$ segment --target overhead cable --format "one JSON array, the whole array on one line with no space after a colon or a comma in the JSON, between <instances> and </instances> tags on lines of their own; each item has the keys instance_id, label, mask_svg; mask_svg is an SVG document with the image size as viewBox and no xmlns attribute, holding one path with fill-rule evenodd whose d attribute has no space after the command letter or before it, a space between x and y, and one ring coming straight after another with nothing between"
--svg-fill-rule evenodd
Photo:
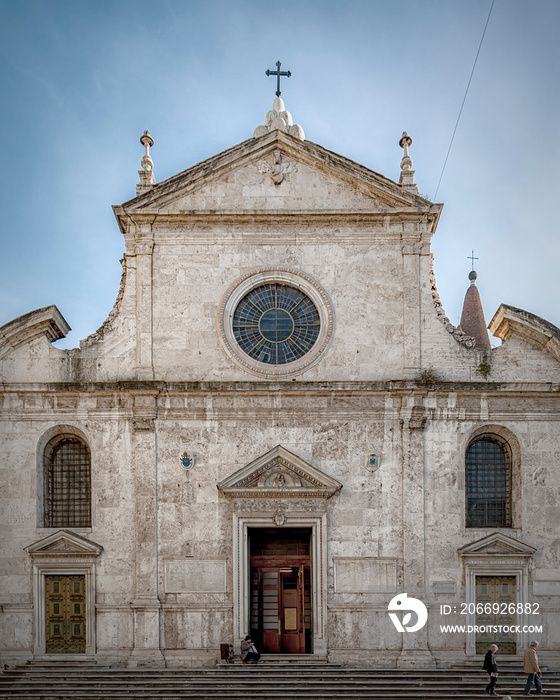
<instances>
[{"instance_id":1,"label":"overhead cable","mask_svg":"<svg viewBox=\"0 0 560 700\"><path fill-rule=\"evenodd\" d=\"M478 48L470 75L458 116L447 153L442 170L434 196L434 201L436 200L439 189L449 156L461 116L465 103L480 52L484 39L492 11L495 0L492 1L486 22Z\"/></svg>"}]
</instances>

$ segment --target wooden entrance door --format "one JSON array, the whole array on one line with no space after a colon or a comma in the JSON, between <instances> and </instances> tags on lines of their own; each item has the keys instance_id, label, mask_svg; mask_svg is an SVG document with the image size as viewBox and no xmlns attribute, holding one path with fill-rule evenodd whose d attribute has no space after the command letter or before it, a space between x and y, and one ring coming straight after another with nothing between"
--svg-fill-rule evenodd
<instances>
[{"instance_id":1,"label":"wooden entrance door","mask_svg":"<svg viewBox=\"0 0 560 700\"><path fill-rule=\"evenodd\" d=\"M476 632L476 654L484 654L492 643L499 645L499 654L517 654L517 633L512 631L504 632L503 627L513 628L517 623L517 576L476 576L476 600L477 606L482 603L483 609L475 614L475 624L479 627L501 627L502 631L498 632L490 631Z\"/></svg>"},{"instance_id":2,"label":"wooden entrance door","mask_svg":"<svg viewBox=\"0 0 560 700\"><path fill-rule=\"evenodd\" d=\"M309 550L310 532L306 530L259 530L251 533L251 633L261 653L311 653L311 612L310 561Z\"/></svg>"},{"instance_id":3,"label":"wooden entrance door","mask_svg":"<svg viewBox=\"0 0 560 700\"><path fill-rule=\"evenodd\" d=\"M74 653L85 653L86 649L85 580L85 575L50 575L45 577L46 599L46 653L69 654Z\"/></svg>"},{"instance_id":4,"label":"wooden entrance door","mask_svg":"<svg viewBox=\"0 0 560 700\"><path fill-rule=\"evenodd\" d=\"M289 571L280 569L280 602L279 611L280 615L281 651L294 654L305 652L304 618L305 614L304 599L304 566L294 567Z\"/></svg>"}]
</instances>

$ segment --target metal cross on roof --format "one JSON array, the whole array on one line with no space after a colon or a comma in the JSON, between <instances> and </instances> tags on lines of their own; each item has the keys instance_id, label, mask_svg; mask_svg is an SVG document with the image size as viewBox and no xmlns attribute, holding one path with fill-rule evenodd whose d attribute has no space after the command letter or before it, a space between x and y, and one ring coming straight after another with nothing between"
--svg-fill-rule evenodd
<instances>
[{"instance_id":1,"label":"metal cross on roof","mask_svg":"<svg viewBox=\"0 0 560 700\"><path fill-rule=\"evenodd\" d=\"M288 71L281 72L280 70L281 64L280 60L276 62L277 70L273 71L268 69L266 71L266 75L269 76L273 75L277 76L277 86L276 97L280 97L281 93L280 88L280 78L281 76L290 78L292 72Z\"/></svg>"},{"instance_id":2,"label":"metal cross on roof","mask_svg":"<svg viewBox=\"0 0 560 700\"><path fill-rule=\"evenodd\" d=\"M474 272L474 260L478 260L479 258L474 256L474 249L473 251L472 249L471 256L467 256L468 259L471 259L472 265L472 269Z\"/></svg>"}]
</instances>

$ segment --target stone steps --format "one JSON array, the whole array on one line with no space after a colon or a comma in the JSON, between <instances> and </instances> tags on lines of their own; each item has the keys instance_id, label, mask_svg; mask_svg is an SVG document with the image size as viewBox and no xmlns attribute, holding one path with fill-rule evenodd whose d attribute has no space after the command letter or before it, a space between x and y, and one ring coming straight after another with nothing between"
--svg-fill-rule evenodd
<instances>
[{"instance_id":1,"label":"stone steps","mask_svg":"<svg viewBox=\"0 0 560 700\"><path fill-rule=\"evenodd\" d=\"M275 662L256 665L221 665L215 668L185 669L113 668L104 666L37 662L0 673L0 700L108 700L112 698L185 700L192 697L201 700L316 700L336 698L351 700L374 698L379 700L452 698L458 700L487 697L484 691L488 676L481 669L409 670L360 668L314 663L301 664ZM522 697L525 676L517 671L510 670L500 675L500 694L509 694L513 698ZM546 697L560 699L560 674L546 674L544 680Z\"/></svg>"}]
</instances>

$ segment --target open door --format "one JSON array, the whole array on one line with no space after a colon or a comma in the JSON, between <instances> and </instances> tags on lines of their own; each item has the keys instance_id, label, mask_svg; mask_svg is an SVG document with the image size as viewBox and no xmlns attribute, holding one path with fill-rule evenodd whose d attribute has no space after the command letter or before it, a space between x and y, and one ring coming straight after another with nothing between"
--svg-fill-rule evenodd
<instances>
[{"instance_id":1,"label":"open door","mask_svg":"<svg viewBox=\"0 0 560 700\"><path fill-rule=\"evenodd\" d=\"M296 654L305 652L304 619L305 615L304 602L304 566L294 567L289 571L280 570L281 592L280 612L281 616L281 650L286 653Z\"/></svg>"},{"instance_id":2,"label":"open door","mask_svg":"<svg viewBox=\"0 0 560 700\"><path fill-rule=\"evenodd\" d=\"M311 618L310 559L309 552L310 530L280 529L255 529L251 534L251 633L261 653L285 653L296 654L311 653Z\"/></svg>"}]
</instances>

